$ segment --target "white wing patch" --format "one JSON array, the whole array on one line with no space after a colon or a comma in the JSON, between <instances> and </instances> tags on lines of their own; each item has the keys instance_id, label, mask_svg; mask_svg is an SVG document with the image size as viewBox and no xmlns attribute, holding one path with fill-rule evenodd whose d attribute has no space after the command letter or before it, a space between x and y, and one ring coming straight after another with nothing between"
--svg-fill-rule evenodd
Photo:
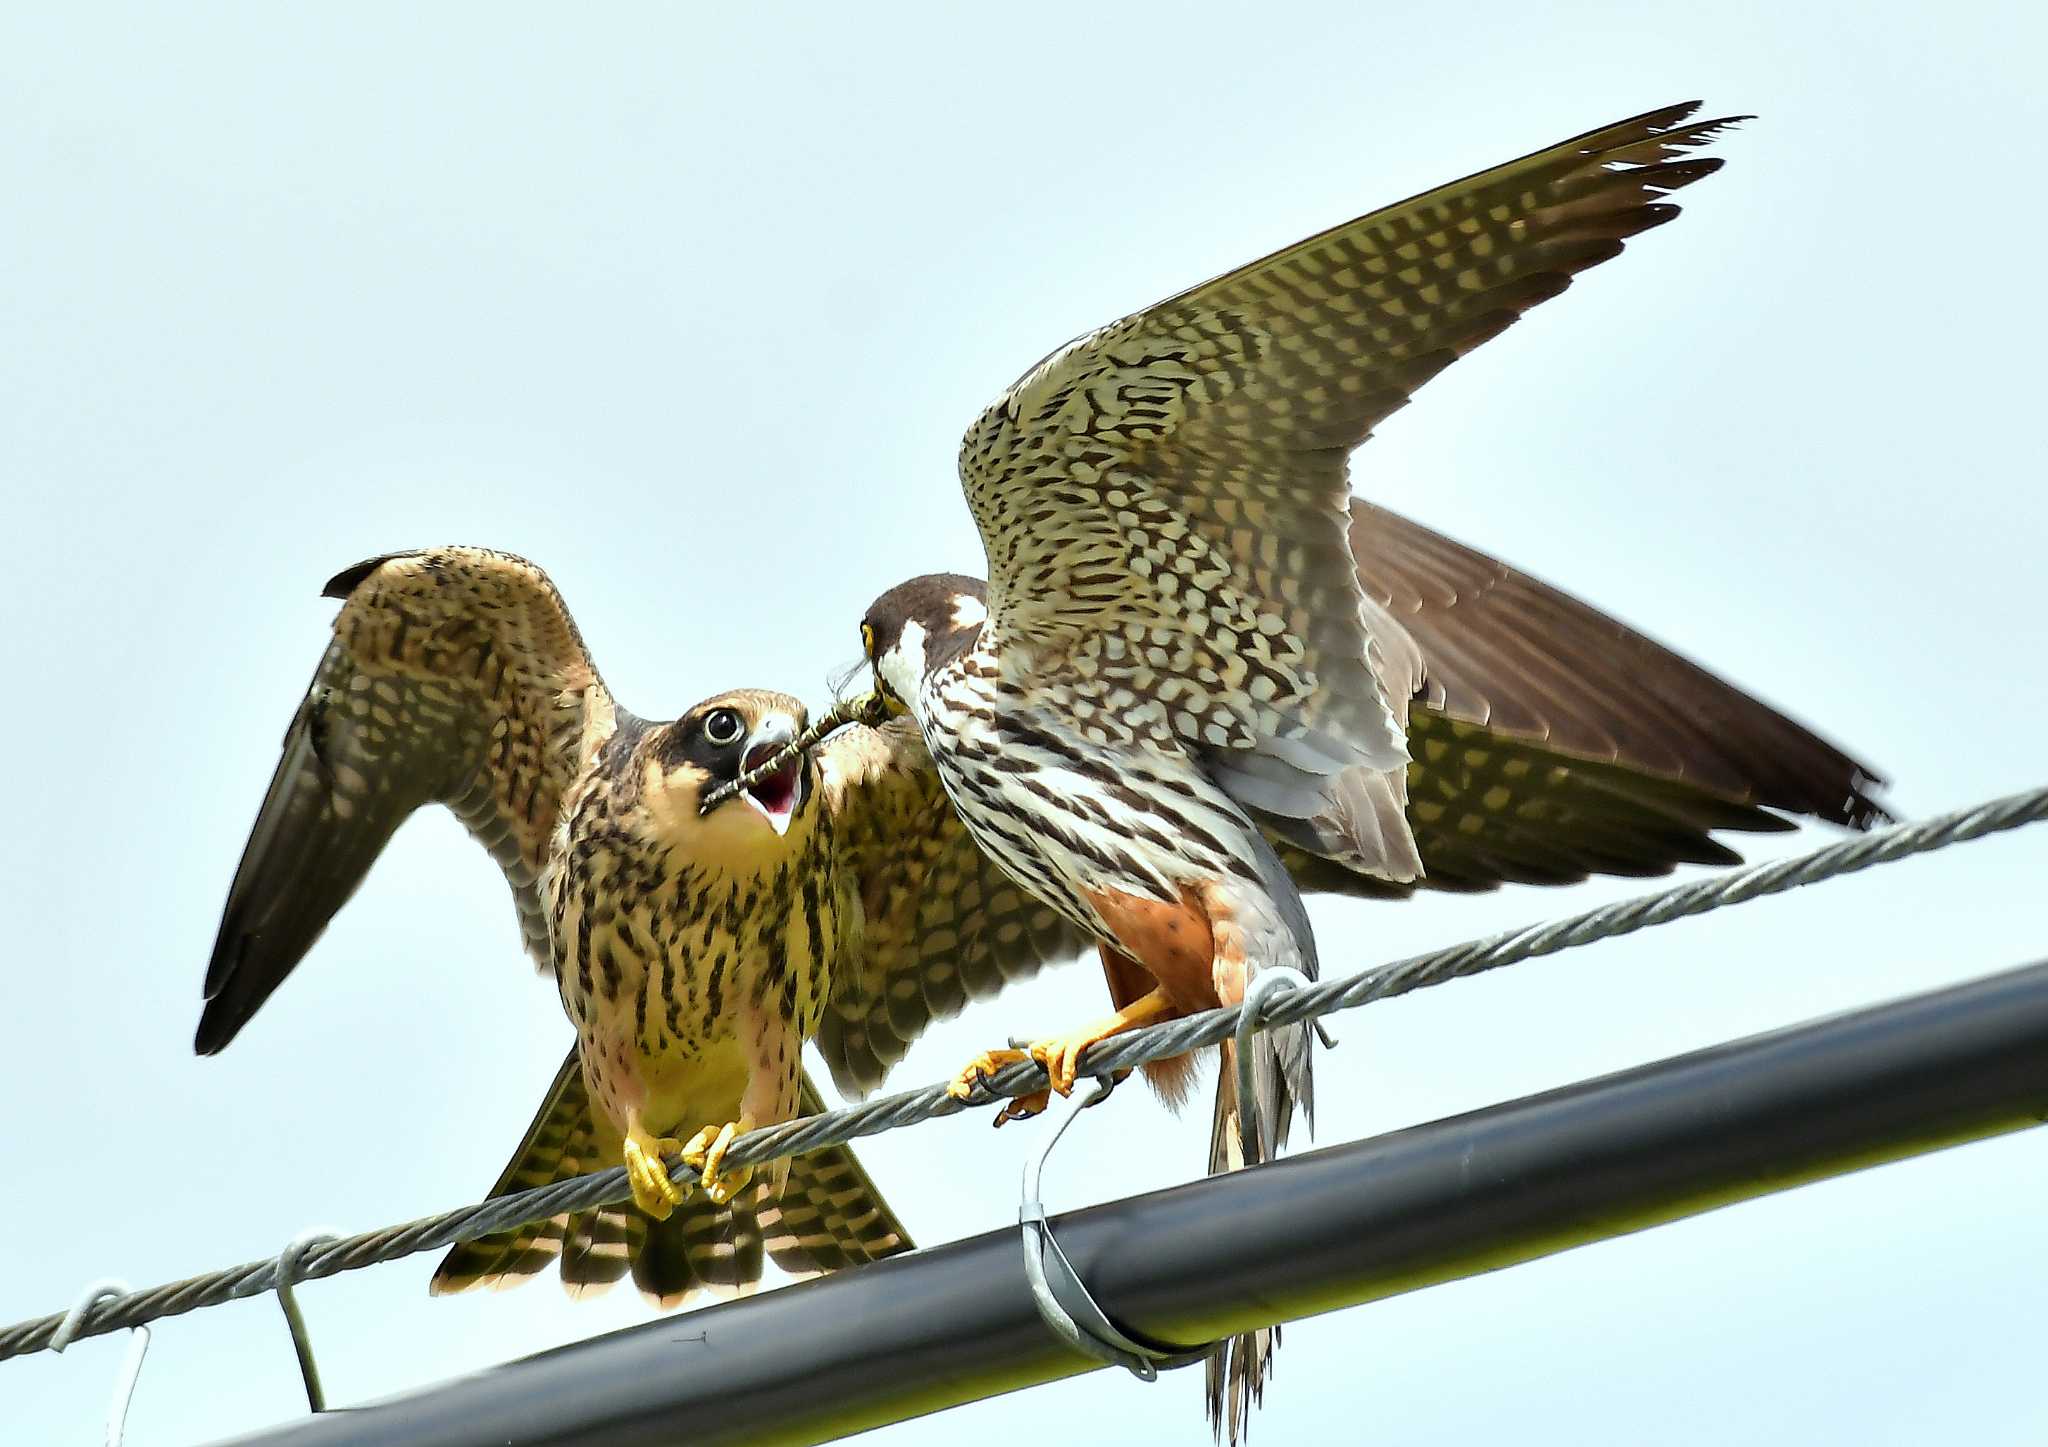
<instances>
[{"instance_id":1,"label":"white wing patch","mask_svg":"<svg viewBox=\"0 0 2048 1447\"><path fill-rule=\"evenodd\" d=\"M962 593L955 596L952 619L955 625L964 629L979 627L988 618L988 609L983 601L971 594Z\"/></svg>"}]
</instances>

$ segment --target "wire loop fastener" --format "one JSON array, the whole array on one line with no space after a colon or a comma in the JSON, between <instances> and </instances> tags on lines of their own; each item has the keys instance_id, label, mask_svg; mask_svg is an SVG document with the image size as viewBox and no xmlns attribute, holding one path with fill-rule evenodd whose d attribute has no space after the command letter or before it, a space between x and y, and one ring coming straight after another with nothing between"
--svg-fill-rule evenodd
<instances>
[{"instance_id":1,"label":"wire loop fastener","mask_svg":"<svg viewBox=\"0 0 2048 1447\"><path fill-rule=\"evenodd\" d=\"M295 1294L295 1284L301 1274L305 1256L314 1247L341 1239L334 1231L310 1230L293 1239L279 1254L276 1264L276 1292L294 1347L310 1411L317 1414L325 1410L324 1395L305 1320Z\"/></svg>"},{"instance_id":2,"label":"wire loop fastener","mask_svg":"<svg viewBox=\"0 0 2048 1447\"><path fill-rule=\"evenodd\" d=\"M1255 1077L1250 1047L1254 1034L1264 1027L1263 1014L1268 1001L1281 994L1307 988L1311 982L1302 971L1288 966L1260 970L1246 989L1234 1033L1235 1058L1238 1081L1238 1124L1244 1161L1248 1164L1267 1159L1266 1147L1273 1144L1260 1140Z\"/></svg>"},{"instance_id":3,"label":"wire loop fastener","mask_svg":"<svg viewBox=\"0 0 2048 1447\"><path fill-rule=\"evenodd\" d=\"M1045 1162L1080 1112L1101 1102L1115 1089L1115 1077L1097 1079L1095 1092L1075 1102L1038 1155L1026 1160L1019 1211L1026 1277L1036 1308L1052 1332L1076 1351L1107 1364L1120 1366L1147 1383L1156 1380L1160 1371L1191 1365L1206 1358L1207 1348L1187 1349L1148 1341L1118 1327L1093 1298L1053 1234L1040 1195L1040 1178Z\"/></svg>"},{"instance_id":4,"label":"wire loop fastener","mask_svg":"<svg viewBox=\"0 0 2048 1447\"><path fill-rule=\"evenodd\" d=\"M150 1344L151 1332L147 1324L138 1324L130 1329L131 1344L109 1403L105 1440L107 1447L121 1447L125 1434L125 1425L139 1375ZM93 1282L65 1314L50 1339L47 1349L61 1354L77 1336L91 1310L103 1300L125 1297L131 1293L131 1286L124 1280L110 1278Z\"/></svg>"}]
</instances>

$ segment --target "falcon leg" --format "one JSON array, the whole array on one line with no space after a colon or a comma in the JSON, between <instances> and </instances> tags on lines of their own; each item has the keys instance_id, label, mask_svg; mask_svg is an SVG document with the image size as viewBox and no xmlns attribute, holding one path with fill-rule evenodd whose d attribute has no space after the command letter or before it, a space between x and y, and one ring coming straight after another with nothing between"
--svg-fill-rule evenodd
<instances>
[{"instance_id":1,"label":"falcon leg","mask_svg":"<svg viewBox=\"0 0 2048 1447\"><path fill-rule=\"evenodd\" d=\"M798 1115L801 1086L803 1037L795 1020L763 1001L752 1001L741 1006L738 1034L748 1049L748 1072L736 1119L726 1126L701 1129L685 1148L684 1159L699 1168L702 1188L716 1204L726 1205L755 1179L756 1167L722 1168L723 1159L733 1140L759 1127L789 1121ZM763 1202L779 1200L789 1177L790 1161L785 1157L761 1164Z\"/></svg>"},{"instance_id":2,"label":"falcon leg","mask_svg":"<svg viewBox=\"0 0 2048 1447\"><path fill-rule=\"evenodd\" d=\"M1029 1049L1030 1056L1045 1066L1051 1078L1051 1088L1063 1096L1071 1093L1077 1079L1079 1057L1090 1046L1120 1034L1177 1017L1181 1012L1168 998L1163 988L1157 988L1110 1016L1080 1030L1032 1044Z\"/></svg>"},{"instance_id":3,"label":"falcon leg","mask_svg":"<svg viewBox=\"0 0 2048 1447\"><path fill-rule=\"evenodd\" d=\"M1033 1043L1026 1051L991 1051L983 1053L962 1070L949 1087L949 1093L964 1099L978 1082L997 1069L1028 1057L1045 1066L1050 1077L1050 1089L1064 1096L1071 1092L1077 1080L1079 1058L1090 1046L1123 1033L1176 1017L1183 1012L1158 987L1104 1019L1070 1033ZM1021 1098L1016 1105L1032 1107L1018 1114L1034 1114L1045 1107L1048 1098L1042 1093Z\"/></svg>"},{"instance_id":4,"label":"falcon leg","mask_svg":"<svg viewBox=\"0 0 2048 1447\"><path fill-rule=\"evenodd\" d=\"M682 1152L682 1143L671 1137L657 1137L645 1129L636 1109L628 1112L623 1150L624 1162L635 1203L644 1213L657 1220L665 1220L684 1198L684 1193L670 1180L663 1156Z\"/></svg>"}]
</instances>

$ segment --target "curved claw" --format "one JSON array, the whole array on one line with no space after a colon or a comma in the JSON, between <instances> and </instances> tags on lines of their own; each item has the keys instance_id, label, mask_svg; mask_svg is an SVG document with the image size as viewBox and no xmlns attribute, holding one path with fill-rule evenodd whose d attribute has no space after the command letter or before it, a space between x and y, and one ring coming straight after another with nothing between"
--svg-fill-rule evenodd
<instances>
[{"instance_id":1,"label":"curved claw","mask_svg":"<svg viewBox=\"0 0 2048 1447\"><path fill-rule=\"evenodd\" d=\"M959 1071L947 1087L948 1095L955 1099L970 1100L974 1098L975 1091L983 1086L987 1079L1008 1066L1032 1058L1024 1051L1013 1049L996 1049L982 1052Z\"/></svg>"},{"instance_id":2,"label":"curved claw","mask_svg":"<svg viewBox=\"0 0 2048 1447\"><path fill-rule=\"evenodd\" d=\"M1050 1106L1050 1090L1039 1090L1008 1100L994 1118L992 1124L998 1128L1011 1121L1028 1119L1042 1113Z\"/></svg>"},{"instance_id":3,"label":"curved claw","mask_svg":"<svg viewBox=\"0 0 2048 1447\"><path fill-rule=\"evenodd\" d=\"M1033 1043L1029 1048L1029 1056L1047 1069L1051 1090L1064 1097L1071 1094L1078 1077L1078 1060L1083 1051L1103 1037L1090 1029Z\"/></svg>"},{"instance_id":4,"label":"curved claw","mask_svg":"<svg viewBox=\"0 0 2048 1447\"><path fill-rule=\"evenodd\" d=\"M948 1094L955 1099L972 1100L977 1090L984 1087L987 1079L1010 1065L1037 1058L1034 1051L999 1049L982 1052L958 1072L948 1086ZM993 1125L997 1127L1014 1120L1027 1119L1044 1111L1049 1103L1049 1091L1041 1089L1008 1100L994 1118Z\"/></svg>"}]
</instances>

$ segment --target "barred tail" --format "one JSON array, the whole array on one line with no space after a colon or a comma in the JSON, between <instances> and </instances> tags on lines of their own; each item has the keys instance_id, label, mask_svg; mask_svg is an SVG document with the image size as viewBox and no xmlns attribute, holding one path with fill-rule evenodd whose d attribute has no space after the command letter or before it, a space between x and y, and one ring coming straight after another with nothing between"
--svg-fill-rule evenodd
<instances>
[{"instance_id":1,"label":"barred tail","mask_svg":"<svg viewBox=\"0 0 2048 1447\"><path fill-rule=\"evenodd\" d=\"M1247 1435L1251 1411L1260 1403L1281 1333L1277 1325L1238 1335L1211 1348L1205 1364L1206 1407L1213 1434L1235 1446ZM1246 1164L1241 1133L1235 1043L1227 1039L1218 1046L1219 1065L1208 1168L1211 1175L1243 1168Z\"/></svg>"},{"instance_id":2,"label":"barred tail","mask_svg":"<svg viewBox=\"0 0 2048 1447\"><path fill-rule=\"evenodd\" d=\"M644 1297L667 1309L700 1291L742 1295L759 1281L765 1257L795 1276L818 1274L912 1249L909 1235L848 1147L838 1145L795 1158L780 1196L774 1198L766 1171L738 1198L722 1206L693 1191L666 1221L654 1221L629 1204L564 1215L451 1248L429 1283L435 1295L518 1285L559 1259L562 1282L572 1296L600 1293L629 1273ZM572 1048L520 1146L489 1195L501 1196L618 1164L598 1152L578 1055ZM807 1073L801 1085L800 1112L813 1115L824 1106Z\"/></svg>"},{"instance_id":3,"label":"barred tail","mask_svg":"<svg viewBox=\"0 0 2048 1447\"><path fill-rule=\"evenodd\" d=\"M908 1233L848 1145L819 1149L793 1159L780 1199L759 1206L756 1217L769 1256L782 1271L798 1276L822 1274L914 1249ZM799 1114L820 1114L825 1107L806 1070L801 1082Z\"/></svg>"},{"instance_id":4,"label":"barred tail","mask_svg":"<svg viewBox=\"0 0 2048 1447\"><path fill-rule=\"evenodd\" d=\"M597 1158L578 1052L572 1047L512 1159L489 1193L491 1198L538 1187L601 1168L607 1163ZM500 1289L519 1284L562 1256L571 1218L563 1215L452 1247L429 1282L430 1293L438 1295L481 1287Z\"/></svg>"}]
</instances>

